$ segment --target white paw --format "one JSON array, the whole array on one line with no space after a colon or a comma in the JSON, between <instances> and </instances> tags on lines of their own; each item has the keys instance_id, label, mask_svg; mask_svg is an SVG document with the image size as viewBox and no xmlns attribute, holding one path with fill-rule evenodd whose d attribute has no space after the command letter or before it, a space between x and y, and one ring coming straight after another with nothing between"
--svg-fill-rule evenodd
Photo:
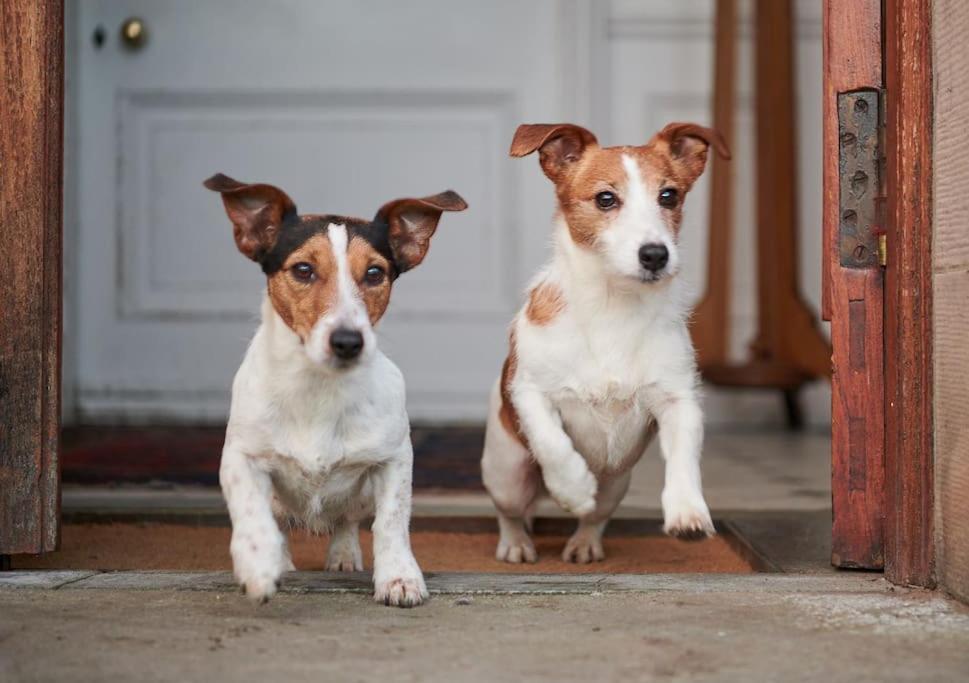
<instances>
[{"instance_id":1,"label":"white paw","mask_svg":"<svg viewBox=\"0 0 969 683\"><path fill-rule=\"evenodd\" d=\"M328 550L325 567L327 571L336 571L343 572L362 571L363 567L362 552L358 543L340 543L334 544L331 540L331 544Z\"/></svg>"},{"instance_id":2,"label":"white paw","mask_svg":"<svg viewBox=\"0 0 969 683\"><path fill-rule=\"evenodd\" d=\"M233 533L230 549L233 560L234 575L243 593L251 600L264 604L277 592L283 572L292 564L281 537L274 539L253 540L255 536Z\"/></svg>"},{"instance_id":3,"label":"white paw","mask_svg":"<svg viewBox=\"0 0 969 683\"><path fill-rule=\"evenodd\" d=\"M531 563L535 563L538 558L536 550L532 541L527 535L524 534L519 537L508 539L502 537L499 541L496 552L496 560L514 564L518 564L524 562Z\"/></svg>"},{"instance_id":4,"label":"white paw","mask_svg":"<svg viewBox=\"0 0 969 683\"><path fill-rule=\"evenodd\" d=\"M576 454L577 464L571 467L543 468L543 478L550 495L567 511L579 517L591 514L596 509L596 496L598 485L596 478L589 470L584 461Z\"/></svg>"},{"instance_id":5,"label":"white paw","mask_svg":"<svg viewBox=\"0 0 969 683\"><path fill-rule=\"evenodd\" d=\"M397 577L375 583L374 601L388 606L409 607L420 605L429 595L422 575L418 572L415 576Z\"/></svg>"},{"instance_id":6,"label":"white paw","mask_svg":"<svg viewBox=\"0 0 969 683\"><path fill-rule=\"evenodd\" d=\"M664 491L662 498L664 517L664 532L669 535L686 540L695 540L715 535L715 531L709 510L701 494L689 495Z\"/></svg>"},{"instance_id":7,"label":"white paw","mask_svg":"<svg viewBox=\"0 0 969 683\"><path fill-rule=\"evenodd\" d=\"M584 564L601 561L605 558L605 555L600 537L598 533L582 531L577 531L568 541L562 554L563 561Z\"/></svg>"}]
</instances>

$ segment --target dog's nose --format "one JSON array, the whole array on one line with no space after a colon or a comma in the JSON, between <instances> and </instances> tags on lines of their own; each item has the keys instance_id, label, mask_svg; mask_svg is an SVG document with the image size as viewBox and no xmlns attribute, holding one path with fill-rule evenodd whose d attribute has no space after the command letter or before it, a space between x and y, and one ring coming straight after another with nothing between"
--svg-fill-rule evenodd
<instances>
[{"instance_id":1,"label":"dog's nose","mask_svg":"<svg viewBox=\"0 0 969 683\"><path fill-rule=\"evenodd\" d=\"M349 360L357 357L363 348L364 342L362 334L358 331L345 328L340 328L331 333L330 339L330 345L334 354L339 358L345 360Z\"/></svg>"},{"instance_id":2,"label":"dog's nose","mask_svg":"<svg viewBox=\"0 0 969 683\"><path fill-rule=\"evenodd\" d=\"M667 247L662 244L654 243L643 245L639 250L638 254L640 262L644 268L652 272L656 272L665 267L669 259L669 253Z\"/></svg>"}]
</instances>

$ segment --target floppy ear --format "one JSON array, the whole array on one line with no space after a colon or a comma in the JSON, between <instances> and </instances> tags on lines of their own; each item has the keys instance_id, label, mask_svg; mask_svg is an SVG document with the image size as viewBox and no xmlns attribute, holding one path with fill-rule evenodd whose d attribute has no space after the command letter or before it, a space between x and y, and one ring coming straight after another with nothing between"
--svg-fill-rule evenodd
<instances>
[{"instance_id":1,"label":"floppy ear","mask_svg":"<svg viewBox=\"0 0 969 683\"><path fill-rule=\"evenodd\" d=\"M571 164L579 160L587 148L598 144L595 136L585 128L572 124L522 124L517 129L510 148L510 156L521 157L539 150L540 163L546 175L555 183Z\"/></svg>"},{"instance_id":2,"label":"floppy ear","mask_svg":"<svg viewBox=\"0 0 969 683\"><path fill-rule=\"evenodd\" d=\"M650 141L650 145L666 146L671 158L686 181L691 185L702 173L706 165L708 148L712 145L722 159L729 160L731 155L723 136L716 130L691 123L677 123L669 123Z\"/></svg>"},{"instance_id":3,"label":"floppy ear","mask_svg":"<svg viewBox=\"0 0 969 683\"><path fill-rule=\"evenodd\" d=\"M404 272L420 264L424 258L428 249L430 240L444 211L461 211L467 208L466 202L455 192L449 190L438 194L422 198L404 198L391 201L380 208L375 220L389 225L388 237L391 249L399 272Z\"/></svg>"},{"instance_id":4,"label":"floppy ear","mask_svg":"<svg viewBox=\"0 0 969 683\"><path fill-rule=\"evenodd\" d=\"M219 173L204 181L205 188L221 193L227 215L232 223L235 240L239 251L249 258L257 262L272 249L278 236L281 225L288 217L296 215L296 206L286 193L274 186L266 184L246 184Z\"/></svg>"}]
</instances>

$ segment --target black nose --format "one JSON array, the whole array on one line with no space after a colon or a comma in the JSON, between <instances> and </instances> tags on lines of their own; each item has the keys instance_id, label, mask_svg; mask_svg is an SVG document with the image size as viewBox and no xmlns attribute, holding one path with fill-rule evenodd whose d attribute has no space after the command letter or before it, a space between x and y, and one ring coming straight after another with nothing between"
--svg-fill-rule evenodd
<instances>
[{"instance_id":1,"label":"black nose","mask_svg":"<svg viewBox=\"0 0 969 683\"><path fill-rule=\"evenodd\" d=\"M353 359L359 355L363 347L364 343L362 334L358 331L345 328L340 328L331 333L330 339L330 345L334 354L339 358L345 360Z\"/></svg>"},{"instance_id":2,"label":"black nose","mask_svg":"<svg viewBox=\"0 0 969 683\"><path fill-rule=\"evenodd\" d=\"M669 259L669 253L667 247L661 244L646 244L641 247L638 252L639 260L643 267L652 272L656 272L665 267Z\"/></svg>"}]
</instances>

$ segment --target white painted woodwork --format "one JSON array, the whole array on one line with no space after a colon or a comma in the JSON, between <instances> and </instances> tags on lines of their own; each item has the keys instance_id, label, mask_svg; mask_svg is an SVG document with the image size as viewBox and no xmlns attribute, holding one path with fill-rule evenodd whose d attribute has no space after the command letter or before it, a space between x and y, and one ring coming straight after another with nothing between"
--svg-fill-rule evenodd
<instances>
[{"instance_id":1,"label":"white painted woodwork","mask_svg":"<svg viewBox=\"0 0 969 683\"><path fill-rule=\"evenodd\" d=\"M76 0L68 3L68 270L66 372L74 418L90 421L218 421L226 416L230 381L255 326L263 275L236 251L218 197L200 186L216 170L244 180L275 183L287 190L302 212L332 212L369 217L386 199L456 189L471 204L468 212L445 215L424 264L398 281L388 314L379 327L382 346L406 373L411 417L424 422L480 421L504 352L507 326L529 276L545 258L553 206L552 192L535 159L511 160L506 152L517 123L566 120L590 125L604 144L641 142L669 119L710 120L712 1L493 0L488 2L351 0ZM802 1L798 35L802 279L810 302L819 301L820 215L820 10ZM749 80L744 77L734 147L738 177L734 352L750 337L755 314L753 291L752 103ZM772 396L710 393L709 408L712 423L780 419L779 402ZM688 203L684 240L687 275L701 292L705 259L706 183L702 181ZM118 27L130 15L145 20L149 41L139 52L121 48ZM814 422L828 419L824 390L813 394L807 411ZM99 24L108 38L99 50L90 39ZM744 33L744 56L749 58L749 30Z\"/></svg>"}]
</instances>

